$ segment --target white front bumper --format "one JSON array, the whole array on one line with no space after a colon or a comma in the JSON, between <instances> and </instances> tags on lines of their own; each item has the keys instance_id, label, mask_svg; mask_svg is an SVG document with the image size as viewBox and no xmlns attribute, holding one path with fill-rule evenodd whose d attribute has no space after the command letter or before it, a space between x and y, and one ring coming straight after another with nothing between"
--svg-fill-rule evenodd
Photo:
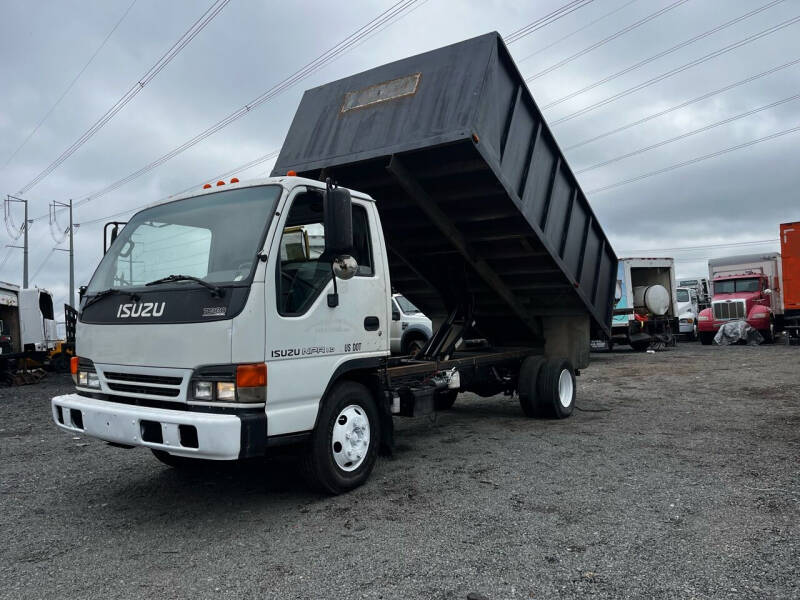
<instances>
[{"instance_id":1,"label":"white front bumper","mask_svg":"<svg viewBox=\"0 0 800 600\"><path fill-rule=\"evenodd\" d=\"M100 400L73 394L54 397L51 402L54 421L63 430L95 437L107 441L126 445L143 446L168 452L173 455L218 460L234 460L239 458L241 439L241 420L234 415L203 413L144 407ZM160 424L163 444L142 440L142 420ZM179 425L188 425L196 428L197 448L182 446ZM72 411L80 411L79 415L73 415ZM62 417L59 421L59 408ZM82 428L75 423L82 424Z\"/></svg>"}]
</instances>

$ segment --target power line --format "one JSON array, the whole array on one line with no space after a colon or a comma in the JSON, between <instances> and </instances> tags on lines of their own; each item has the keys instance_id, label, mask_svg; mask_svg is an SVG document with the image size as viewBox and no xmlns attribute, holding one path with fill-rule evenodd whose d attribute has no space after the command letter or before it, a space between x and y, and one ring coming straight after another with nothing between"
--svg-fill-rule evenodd
<instances>
[{"instance_id":1,"label":"power line","mask_svg":"<svg viewBox=\"0 0 800 600\"><path fill-rule=\"evenodd\" d=\"M621 251L619 252L628 254L637 253L660 252L666 252L690 250L703 250L715 248L722 248L752 245L759 245L778 242L780 238L772 238L774 239L759 240L713 244L709 244L694 246L675 247L669 248L649 249L627 250Z\"/></svg>"},{"instance_id":2,"label":"power line","mask_svg":"<svg viewBox=\"0 0 800 600\"><path fill-rule=\"evenodd\" d=\"M698 65L718 57L733 50L744 46L794 24L800 20L800 15L746 37L738 41L663 73L644 82L608 97L554 121L550 125L556 125L572 119L615 101L623 97L671 77Z\"/></svg>"},{"instance_id":3,"label":"power line","mask_svg":"<svg viewBox=\"0 0 800 600\"><path fill-rule=\"evenodd\" d=\"M639 68L696 42L701 40L770 8L787 0L774 0L762 6L711 29L690 38L652 56L636 63L626 68L555 100L543 106L542 109L545 110L562 103Z\"/></svg>"},{"instance_id":4,"label":"power line","mask_svg":"<svg viewBox=\"0 0 800 600\"><path fill-rule=\"evenodd\" d=\"M638 155L663 146L692 136L735 121L800 98L800 93L774 102L727 118L679 135L636 150L632 151L575 171L575 174L579 174L602 167L627 158Z\"/></svg>"},{"instance_id":5,"label":"power line","mask_svg":"<svg viewBox=\"0 0 800 600\"><path fill-rule=\"evenodd\" d=\"M781 70L800 63L800 57L791 61L761 72L718 89L706 93L668 108L634 121L571 145L564 148L565 152L588 144L623 131L685 107L751 82Z\"/></svg>"},{"instance_id":6,"label":"power line","mask_svg":"<svg viewBox=\"0 0 800 600\"><path fill-rule=\"evenodd\" d=\"M609 12L564 36L550 43L535 51L516 61L519 64L535 56L584 30L622 10L639 0L630 0L618 8L617 8Z\"/></svg>"},{"instance_id":7,"label":"power line","mask_svg":"<svg viewBox=\"0 0 800 600\"><path fill-rule=\"evenodd\" d=\"M53 247L31 276L31 281L33 282L41 271L44 266L55 252L57 248Z\"/></svg>"},{"instance_id":8,"label":"power line","mask_svg":"<svg viewBox=\"0 0 800 600\"><path fill-rule=\"evenodd\" d=\"M689 1L690 0L676 0L675 2L623 28L601 40L583 49L539 72L525 79L526 82L530 82L551 72L611 41L620 37L644 24Z\"/></svg>"},{"instance_id":9,"label":"power line","mask_svg":"<svg viewBox=\"0 0 800 600\"><path fill-rule=\"evenodd\" d=\"M231 0L215 0L211 7L199 18L192 25L152 67L103 115L56 159L35 177L18 191L18 194L24 194L40 182L59 166L96 133L134 98L187 45L215 18Z\"/></svg>"},{"instance_id":10,"label":"power line","mask_svg":"<svg viewBox=\"0 0 800 600\"><path fill-rule=\"evenodd\" d=\"M420 0L401 0L378 16L345 38L340 42L300 69L229 115L174 149L129 175L75 202L73 206L81 206L113 191L163 164L244 116L254 109L310 76L342 54L350 50L356 43L389 20L406 11Z\"/></svg>"},{"instance_id":11,"label":"power line","mask_svg":"<svg viewBox=\"0 0 800 600\"><path fill-rule=\"evenodd\" d=\"M69 92L106 44L110 38L122 22L127 16L138 0L133 0L120 18L115 24L88 60L69 84L60 96L23 141L12 153L4 163L3 168L7 166L36 133Z\"/></svg>"},{"instance_id":12,"label":"power line","mask_svg":"<svg viewBox=\"0 0 800 600\"><path fill-rule=\"evenodd\" d=\"M704 155L678 163L671 165L667 167L608 185L589 190L587 194L597 193L625 185L687 166L731 152L793 133L800 131L800 126L782 130L766 136Z\"/></svg>"},{"instance_id":13,"label":"power line","mask_svg":"<svg viewBox=\"0 0 800 600\"><path fill-rule=\"evenodd\" d=\"M565 16L590 4L594 0L574 0L562 6L554 11L511 33L504 39L507 45L514 43L536 31L549 25Z\"/></svg>"}]
</instances>

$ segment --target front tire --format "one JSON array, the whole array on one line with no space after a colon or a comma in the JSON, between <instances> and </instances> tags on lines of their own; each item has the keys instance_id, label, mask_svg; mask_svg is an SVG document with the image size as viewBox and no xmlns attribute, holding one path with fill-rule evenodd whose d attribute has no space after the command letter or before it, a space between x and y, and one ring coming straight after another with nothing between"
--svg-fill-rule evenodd
<instances>
[{"instance_id":1,"label":"front tire","mask_svg":"<svg viewBox=\"0 0 800 600\"><path fill-rule=\"evenodd\" d=\"M630 345L633 350L639 352L644 352L649 348L651 343L650 340L645 340L643 341L630 342Z\"/></svg>"},{"instance_id":2,"label":"front tire","mask_svg":"<svg viewBox=\"0 0 800 600\"><path fill-rule=\"evenodd\" d=\"M371 394L365 386L357 382L344 381L335 385L321 406L317 425L312 435L311 444L305 459L305 471L310 483L315 487L330 494L340 494L362 485L368 478L375 465L380 438L380 424L376 407Z\"/></svg>"},{"instance_id":3,"label":"front tire","mask_svg":"<svg viewBox=\"0 0 800 600\"><path fill-rule=\"evenodd\" d=\"M774 341L774 330L775 328L773 318L770 319L769 329L765 330L759 330L759 332L763 338L763 343L768 344L772 344Z\"/></svg>"},{"instance_id":4,"label":"front tire","mask_svg":"<svg viewBox=\"0 0 800 600\"><path fill-rule=\"evenodd\" d=\"M715 335L713 332L699 332L699 337L702 345L712 345Z\"/></svg>"}]
</instances>

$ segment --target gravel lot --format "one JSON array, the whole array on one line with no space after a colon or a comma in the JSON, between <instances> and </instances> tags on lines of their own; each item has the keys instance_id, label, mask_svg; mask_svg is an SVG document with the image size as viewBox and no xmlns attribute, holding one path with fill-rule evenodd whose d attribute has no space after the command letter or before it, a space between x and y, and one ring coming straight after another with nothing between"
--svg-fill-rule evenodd
<instances>
[{"instance_id":1,"label":"gravel lot","mask_svg":"<svg viewBox=\"0 0 800 600\"><path fill-rule=\"evenodd\" d=\"M396 456L380 460L369 484L345 496L330 498L311 493L297 475L296 462L285 458L193 476L162 466L146 450L121 450L59 432L50 421L49 397L71 389L68 377L52 376L42 385L0 390L0 598L466 598L471 592L489 599L575 597L634 598L800 598L800 348L776 346L722 348L685 344L654 355L621 351L593 354L593 364L579 377L579 411L565 421L525 420L515 399L462 396L452 411L429 420L398 420Z\"/></svg>"}]
</instances>

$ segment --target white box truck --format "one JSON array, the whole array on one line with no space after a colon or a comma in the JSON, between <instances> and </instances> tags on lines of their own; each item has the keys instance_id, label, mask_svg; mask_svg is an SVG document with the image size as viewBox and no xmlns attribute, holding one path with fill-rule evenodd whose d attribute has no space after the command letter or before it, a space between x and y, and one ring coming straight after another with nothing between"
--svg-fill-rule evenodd
<instances>
[{"instance_id":1,"label":"white box truck","mask_svg":"<svg viewBox=\"0 0 800 600\"><path fill-rule=\"evenodd\" d=\"M610 344L626 344L638 351L643 351L654 345L671 345L675 343L675 336L679 333L678 318L679 314L676 294L674 258L654 258L632 257L619 259L617 281L620 297L616 304L612 324L612 333Z\"/></svg>"}]
</instances>

